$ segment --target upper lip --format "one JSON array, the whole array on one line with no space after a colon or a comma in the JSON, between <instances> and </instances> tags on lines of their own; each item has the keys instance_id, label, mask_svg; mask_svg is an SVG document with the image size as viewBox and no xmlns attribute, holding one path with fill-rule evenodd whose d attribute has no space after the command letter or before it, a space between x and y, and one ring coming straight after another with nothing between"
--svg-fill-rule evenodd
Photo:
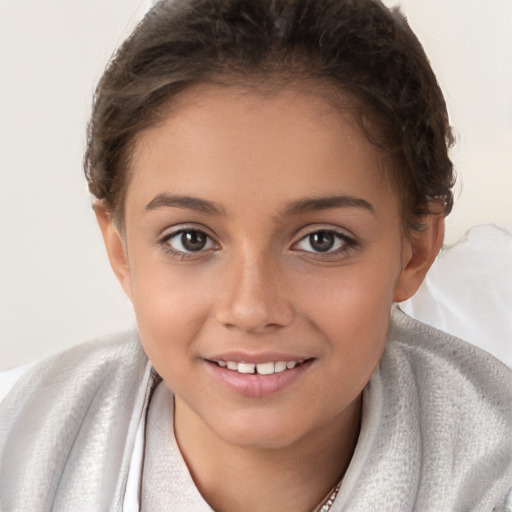
<instances>
[{"instance_id":1,"label":"upper lip","mask_svg":"<svg viewBox=\"0 0 512 512\"><path fill-rule=\"evenodd\" d=\"M303 361L311 358L310 356L280 352L270 352L250 353L238 351L231 351L229 352L225 352L205 358L210 361L230 361L240 363L252 363L256 364L261 363L288 361Z\"/></svg>"}]
</instances>

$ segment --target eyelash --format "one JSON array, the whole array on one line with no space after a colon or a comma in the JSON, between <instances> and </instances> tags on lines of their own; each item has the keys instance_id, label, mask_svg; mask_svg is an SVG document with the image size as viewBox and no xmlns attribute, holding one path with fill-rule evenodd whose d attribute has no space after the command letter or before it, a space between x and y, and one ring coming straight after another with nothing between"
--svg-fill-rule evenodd
<instances>
[{"instance_id":1,"label":"eyelash","mask_svg":"<svg viewBox=\"0 0 512 512\"><path fill-rule=\"evenodd\" d=\"M293 244L292 248L297 246L302 242L306 241L312 237L321 233L325 235L329 235L334 237L334 244L338 243L342 245L334 250L331 248L325 251L309 251L301 249L295 249L295 250L306 253L313 256L327 259L330 258L334 258L345 255L357 248L359 244L355 239L332 228L321 228L310 231L299 239L299 241Z\"/></svg>"},{"instance_id":2,"label":"eyelash","mask_svg":"<svg viewBox=\"0 0 512 512\"><path fill-rule=\"evenodd\" d=\"M206 244L212 244L217 245L209 235L203 230L196 228L190 228L184 227L163 236L158 242L165 252L169 254L174 258L181 260L202 255L204 255L205 249L203 248L197 251L190 251L175 249L170 245L170 241L175 238L186 233L194 233L194 234L206 237ZM212 249L212 247L208 247L208 249Z\"/></svg>"},{"instance_id":3,"label":"eyelash","mask_svg":"<svg viewBox=\"0 0 512 512\"><path fill-rule=\"evenodd\" d=\"M326 259L344 255L357 248L359 242L345 234L330 228L320 228L308 232L292 245L291 249L298 252L302 252L307 254ZM165 234L158 242L165 252L169 254L176 259L183 260L204 255L205 251L214 248L218 248L218 244L214 241L212 237L202 229L182 227L170 233ZM214 247L201 248L196 251L191 251L175 249L170 244L171 240L186 233L193 234L206 237L205 245L213 245ZM334 244L341 243L341 247L335 249L329 248L324 251L310 251L302 249L293 249L299 244L318 234L329 235L335 237Z\"/></svg>"}]
</instances>

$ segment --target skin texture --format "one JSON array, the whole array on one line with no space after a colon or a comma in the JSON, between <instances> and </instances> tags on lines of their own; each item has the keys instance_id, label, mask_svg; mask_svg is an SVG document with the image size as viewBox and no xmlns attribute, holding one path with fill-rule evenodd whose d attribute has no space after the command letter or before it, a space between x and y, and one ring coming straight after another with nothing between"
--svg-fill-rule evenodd
<instances>
[{"instance_id":1,"label":"skin texture","mask_svg":"<svg viewBox=\"0 0 512 512\"><path fill-rule=\"evenodd\" d=\"M99 201L95 208L114 271L135 308L141 340L150 360L175 394L175 432L183 454L201 493L217 511L311 510L345 470L352 455L359 431L362 393L384 350L392 302L408 298L415 292L443 242L443 215L432 215L424 219L426 228L422 233L404 234L398 197L386 175L387 157L368 142L352 119L315 94L292 88L268 95L239 87L223 88L205 85L186 90L159 124L138 135L131 167L131 179L127 189L124 234L120 234ZM263 359L287 357L310 362L296 377L279 391L251 397L226 385L216 377L211 361L228 352ZM203 249L186 253L180 229L195 237L198 229L207 235ZM322 231L334 240L333 248L321 253L309 235Z\"/></svg>"}]
</instances>

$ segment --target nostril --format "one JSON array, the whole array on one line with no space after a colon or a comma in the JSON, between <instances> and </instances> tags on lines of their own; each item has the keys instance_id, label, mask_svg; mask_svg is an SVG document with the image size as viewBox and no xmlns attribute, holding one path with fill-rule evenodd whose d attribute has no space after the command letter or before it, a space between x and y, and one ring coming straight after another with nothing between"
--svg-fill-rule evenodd
<instances>
[{"instance_id":1,"label":"nostril","mask_svg":"<svg viewBox=\"0 0 512 512\"><path fill-rule=\"evenodd\" d=\"M222 275L222 291L216 299L216 310L215 314L218 322L228 329L240 329L247 332L253 332L275 330L289 324L294 316L293 308L278 279L275 279L276 275L272 270L272 262L264 258L255 258L253 252L249 255L239 255L236 260L230 261L229 274Z\"/></svg>"}]
</instances>

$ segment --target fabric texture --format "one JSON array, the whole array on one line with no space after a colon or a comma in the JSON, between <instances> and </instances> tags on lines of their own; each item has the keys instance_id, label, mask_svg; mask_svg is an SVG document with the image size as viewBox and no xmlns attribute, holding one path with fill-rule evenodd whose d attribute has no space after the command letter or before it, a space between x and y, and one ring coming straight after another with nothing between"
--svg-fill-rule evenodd
<instances>
[{"instance_id":1,"label":"fabric texture","mask_svg":"<svg viewBox=\"0 0 512 512\"><path fill-rule=\"evenodd\" d=\"M140 416L145 413L153 379L152 368L143 352L136 334L124 334L100 342L84 344L37 364L20 379L0 405L0 512L93 511L121 510L132 449Z\"/></svg>"},{"instance_id":2,"label":"fabric texture","mask_svg":"<svg viewBox=\"0 0 512 512\"><path fill-rule=\"evenodd\" d=\"M332 511L420 511L501 511L512 480L512 376L508 368L481 350L414 320L395 309L387 347L378 368L364 392L362 429L355 452ZM155 375L134 335L105 343L82 346L35 367L17 383L0 408L0 511L121 511L131 454L138 424L147 411L151 392L156 387L147 416L146 450L142 474L142 511L157 512L163 510L203 512L210 509L195 487L174 438L172 423L172 392Z\"/></svg>"},{"instance_id":3,"label":"fabric texture","mask_svg":"<svg viewBox=\"0 0 512 512\"><path fill-rule=\"evenodd\" d=\"M414 320L396 310L388 344L378 369L372 377L367 390L363 423L359 441L336 502L336 511L474 511L505 510L505 500L512 483L512 374L507 367L475 347Z\"/></svg>"}]
</instances>

